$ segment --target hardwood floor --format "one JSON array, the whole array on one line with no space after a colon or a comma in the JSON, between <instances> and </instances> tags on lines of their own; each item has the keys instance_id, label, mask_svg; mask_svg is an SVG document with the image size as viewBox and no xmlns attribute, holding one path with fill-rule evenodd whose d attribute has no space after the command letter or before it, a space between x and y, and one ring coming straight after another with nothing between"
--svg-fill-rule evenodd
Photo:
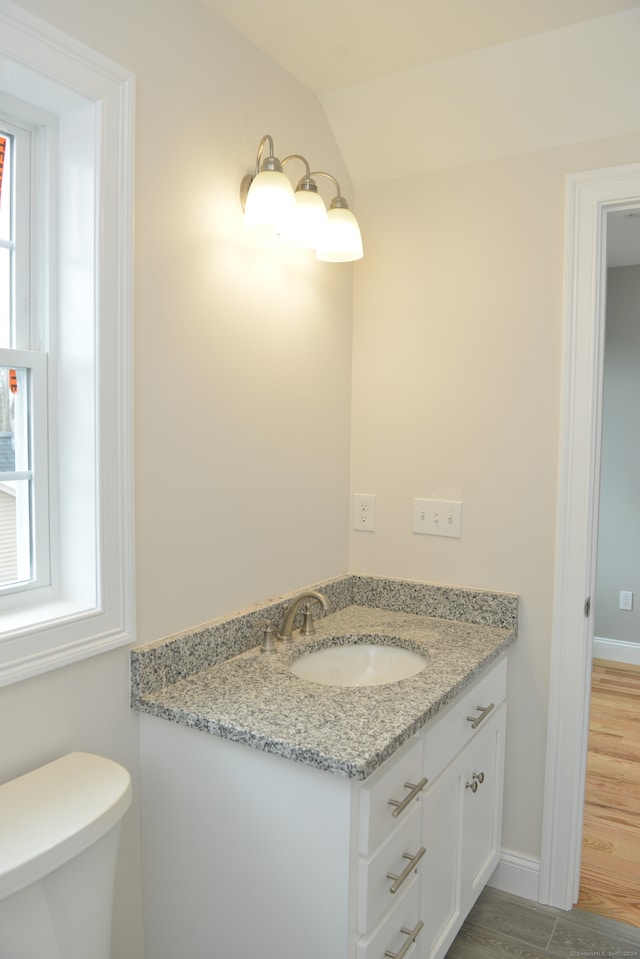
<instances>
[{"instance_id":1,"label":"hardwood floor","mask_svg":"<svg viewBox=\"0 0 640 959\"><path fill-rule=\"evenodd\" d=\"M578 957L607 957L611 959L640 959L640 929L578 909L565 912L486 887L447 953L446 959L574 959Z\"/></svg>"},{"instance_id":2,"label":"hardwood floor","mask_svg":"<svg viewBox=\"0 0 640 959\"><path fill-rule=\"evenodd\" d=\"M640 667L595 660L593 671L585 804L579 908L640 927Z\"/></svg>"}]
</instances>

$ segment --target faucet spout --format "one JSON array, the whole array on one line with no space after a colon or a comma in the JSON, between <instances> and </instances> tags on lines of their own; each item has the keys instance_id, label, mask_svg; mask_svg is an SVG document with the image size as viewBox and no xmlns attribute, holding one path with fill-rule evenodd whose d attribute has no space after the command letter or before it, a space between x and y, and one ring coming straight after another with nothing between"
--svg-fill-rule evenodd
<instances>
[{"instance_id":1,"label":"faucet spout","mask_svg":"<svg viewBox=\"0 0 640 959\"><path fill-rule=\"evenodd\" d=\"M293 599L285 611L281 627L277 635L279 639L287 642L291 642L293 638L293 624L296 613L303 602L307 601L318 602L326 612L328 608L327 601L323 594L314 590L308 590L301 593Z\"/></svg>"}]
</instances>

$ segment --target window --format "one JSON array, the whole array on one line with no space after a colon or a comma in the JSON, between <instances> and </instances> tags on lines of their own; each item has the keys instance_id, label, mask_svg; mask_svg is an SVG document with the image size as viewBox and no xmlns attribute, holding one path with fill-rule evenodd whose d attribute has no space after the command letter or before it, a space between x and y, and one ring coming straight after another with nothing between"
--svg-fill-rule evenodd
<instances>
[{"instance_id":1,"label":"window","mask_svg":"<svg viewBox=\"0 0 640 959\"><path fill-rule=\"evenodd\" d=\"M0 602L12 597L14 605L22 601L17 593L51 586L49 494L51 483L48 467L48 398L46 353L17 348L31 346L30 284L40 273L30 254L31 207L32 130L11 123L0 111L0 158L3 162L0 178L0 579Z\"/></svg>"},{"instance_id":2,"label":"window","mask_svg":"<svg viewBox=\"0 0 640 959\"><path fill-rule=\"evenodd\" d=\"M126 71L5 1L0 0L0 155L3 160L0 199L0 686L127 642L133 639L133 574L131 408L131 316L133 77Z\"/></svg>"}]
</instances>

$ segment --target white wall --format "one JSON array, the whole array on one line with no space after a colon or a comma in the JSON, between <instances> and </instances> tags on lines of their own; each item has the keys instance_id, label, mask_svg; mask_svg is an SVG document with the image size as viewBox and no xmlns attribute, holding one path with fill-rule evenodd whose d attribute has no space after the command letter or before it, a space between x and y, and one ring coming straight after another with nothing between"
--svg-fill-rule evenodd
<instances>
[{"instance_id":1,"label":"white wall","mask_svg":"<svg viewBox=\"0 0 640 959\"><path fill-rule=\"evenodd\" d=\"M351 532L351 570L520 593L520 635L510 654L504 845L534 863L540 855L553 580L564 237L564 188L566 173L632 162L640 149L640 133L443 170L358 189L358 213L367 243L366 256L356 273L353 396L352 489L376 493L376 532ZM463 502L461 540L416 535L411 532L413 496L429 497L440 489L459 495Z\"/></svg>"},{"instance_id":2,"label":"white wall","mask_svg":"<svg viewBox=\"0 0 640 959\"><path fill-rule=\"evenodd\" d=\"M640 265L609 269L607 279L606 340L605 347L602 458L598 544L598 564L595 609L595 631L596 637L640 645L640 446L637 428L637 412L640 406ZM634 607L632 611L620 611L619 606L620 589L634 592Z\"/></svg>"},{"instance_id":3,"label":"white wall","mask_svg":"<svg viewBox=\"0 0 640 959\"><path fill-rule=\"evenodd\" d=\"M238 188L243 174L252 172L261 135L272 133L278 156L303 152L316 168L334 172L349 197L350 181L316 98L193 0L20 0L20 5L133 71L137 78L135 323L136 435L137 641L149 641L347 570L352 294L352 267L319 263L308 253L267 252L243 232ZM122 761L137 776L137 719L128 706L128 651L124 649L0 690L0 782L72 749L90 749ZM128 813L120 867L114 952L120 959L142 959L139 807Z\"/></svg>"}]
</instances>

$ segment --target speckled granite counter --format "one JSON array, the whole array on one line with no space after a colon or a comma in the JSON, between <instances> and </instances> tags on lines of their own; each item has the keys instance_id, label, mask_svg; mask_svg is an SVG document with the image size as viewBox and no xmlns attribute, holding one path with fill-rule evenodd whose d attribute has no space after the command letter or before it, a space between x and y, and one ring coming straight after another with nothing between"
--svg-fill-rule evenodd
<instances>
[{"instance_id":1,"label":"speckled granite counter","mask_svg":"<svg viewBox=\"0 0 640 959\"><path fill-rule=\"evenodd\" d=\"M196 630L137 648L132 653L132 705L138 710L353 779L365 779L446 704L454 698L509 647L517 633L517 596L440 587L367 577L344 577L327 583L313 585L328 597L332 612L316 621L316 635L311 639L297 639L291 649L280 646L277 654L263 655L253 644L258 641L256 624L268 614L276 623L290 596ZM343 688L321 686L295 677L288 668L294 658L318 646L365 637L426 652L429 664L421 673L399 682L375 687ZM455 610L458 619L441 615Z\"/></svg>"}]
</instances>

